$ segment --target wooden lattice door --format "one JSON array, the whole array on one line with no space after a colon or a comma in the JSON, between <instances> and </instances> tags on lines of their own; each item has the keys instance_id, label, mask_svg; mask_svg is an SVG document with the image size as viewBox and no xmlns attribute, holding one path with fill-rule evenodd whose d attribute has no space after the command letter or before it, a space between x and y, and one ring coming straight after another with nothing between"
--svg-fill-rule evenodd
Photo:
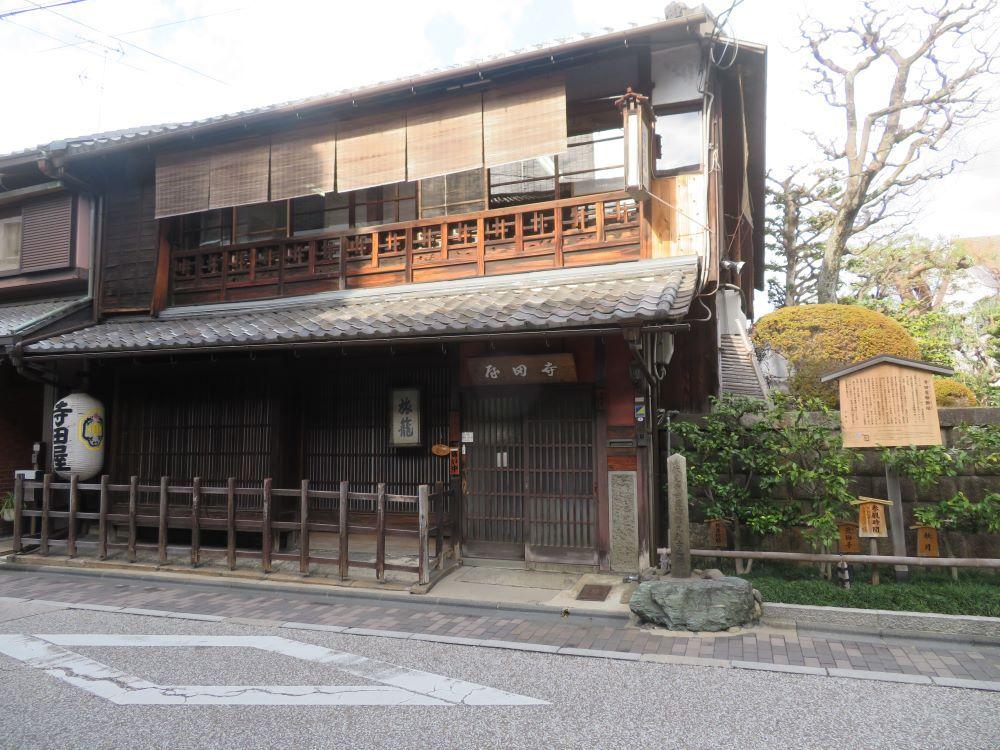
<instances>
[{"instance_id":1,"label":"wooden lattice door","mask_svg":"<svg viewBox=\"0 0 1000 750\"><path fill-rule=\"evenodd\" d=\"M464 430L473 433L464 461L464 553L472 557L493 557L592 564L596 562L596 504L593 394L588 388L521 388L508 390L483 389L467 392L463 412Z\"/></svg>"}]
</instances>

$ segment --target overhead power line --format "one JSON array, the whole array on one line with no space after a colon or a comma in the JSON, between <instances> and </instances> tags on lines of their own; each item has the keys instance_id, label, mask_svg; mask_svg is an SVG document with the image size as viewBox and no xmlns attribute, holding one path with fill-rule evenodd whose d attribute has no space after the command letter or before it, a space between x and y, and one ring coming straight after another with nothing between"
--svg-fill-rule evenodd
<instances>
[{"instance_id":1,"label":"overhead power line","mask_svg":"<svg viewBox=\"0 0 1000 750\"><path fill-rule=\"evenodd\" d=\"M92 39L81 37L86 43L93 44L104 49L104 53L98 52L83 46L79 49L86 53L102 58L106 57L107 52L113 52L123 57L125 51L120 47L112 47ZM18 27L52 40L63 43L64 47L68 45L65 39L13 20L9 18L3 18L2 20L7 23ZM123 65L139 72L146 72L144 69L123 61L120 59L111 61L117 64Z\"/></svg>"},{"instance_id":2,"label":"overhead power line","mask_svg":"<svg viewBox=\"0 0 1000 750\"><path fill-rule=\"evenodd\" d=\"M12 11L0 12L0 19L5 19L9 17L25 13L34 12L41 10L45 10L56 7L75 4L85 0L63 0L65 1L42 6L32 3L32 7L27 7L16 9Z\"/></svg>"},{"instance_id":3,"label":"overhead power line","mask_svg":"<svg viewBox=\"0 0 1000 750\"><path fill-rule=\"evenodd\" d=\"M235 8L235 9L202 15L188 18L184 18L159 24L117 33L115 36L120 37L187 23L214 17L239 12L242 8ZM52 51L65 48L78 46L85 43L83 40L79 42L69 43L49 48L40 51Z\"/></svg>"},{"instance_id":4,"label":"overhead power line","mask_svg":"<svg viewBox=\"0 0 1000 750\"><path fill-rule=\"evenodd\" d=\"M119 42L119 43L135 49L153 57L186 70L200 76L224 85L229 85L227 82L186 64L182 63L123 39L118 36L107 33L93 26L34 2L31 0L27 0L33 5L52 14Z\"/></svg>"}]
</instances>

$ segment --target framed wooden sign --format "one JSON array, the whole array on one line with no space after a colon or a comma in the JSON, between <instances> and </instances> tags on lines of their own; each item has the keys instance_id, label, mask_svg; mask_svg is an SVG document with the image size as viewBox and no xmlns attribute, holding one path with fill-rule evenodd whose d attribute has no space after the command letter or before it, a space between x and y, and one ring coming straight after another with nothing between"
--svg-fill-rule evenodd
<instances>
[{"instance_id":1,"label":"framed wooden sign","mask_svg":"<svg viewBox=\"0 0 1000 750\"><path fill-rule=\"evenodd\" d=\"M939 557L939 539L937 530L933 527L924 525L918 525L913 527L917 533L917 555L920 557Z\"/></svg>"},{"instance_id":2,"label":"framed wooden sign","mask_svg":"<svg viewBox=\"0 0 1000 750\"><path fill-rule=\"evenodd\" d=\"M724 548L727 544L727 531L725 521L721 519L708 519L709 546L713 548Z\"/></svg>"},{"instance_id":3,"label":"framed wooden sign","mask_svg":"<svg viewBox=\"0 0 1000 750\"><path fill-rule=\"evenodd\" d=\"M839 552L842 554L855 554L861 552L860 538L858 534L859 524L852 522L838 522L839 542Z\"/></svg>"},{"instance_id":4,"label":"framed wooden sign","mask_svg":"<svg viewBox=\"0 0 1000 750\"><path fill-rule=\"evenodd\" d=\"M416 447L422 445L422 428L421 393L418 387L408 387L406 388L392 388L390 392L390 444L394 447Z\"/></svg>"},{"instance_id":5,"label":"framed wooden sign","mask_svg":"<svg viewBox=\"0 0 1000 750\"><path fill-rule=\"evenodd\" d=\"M886 508L892 505L892 501L865 497L860 497L851 503L859 506L859 538L888 538L888 528Z\"/></svg>"},{"instance_id":6,"label":"framed wooden sign","mask_svg":"<svg viewBox=\"0 0 1000 750\"><path fill-rule=\"evenodd\" d=\"M933 383L934 374L952 374L950 369L893 357L881 356L822 377L823 383L836 378L839 382L841 428L844 447L853 448L924 445L941 445L941 434Z\"/></svg>"},{"instance_id":7,"label":"framed wooden sign","mask_svg":"<svg viewBox=\"0 0 1000 750\"><path fill-rule=\"evenodd\" d=\"M571 352L558 354L484 357L471 358L467 360L468 374L475 385L499 385L578 382L574 356Z\"/></svg>"}]
</instances>

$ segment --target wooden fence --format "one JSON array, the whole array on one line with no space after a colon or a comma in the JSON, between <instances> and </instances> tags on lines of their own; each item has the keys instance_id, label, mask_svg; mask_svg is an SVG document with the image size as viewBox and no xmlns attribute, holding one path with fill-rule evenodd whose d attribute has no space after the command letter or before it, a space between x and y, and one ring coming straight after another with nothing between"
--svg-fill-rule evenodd
<instances>
[{"instance_id":1,"label":"wooden fence","mask_svg":"<svg viewBox=\"0 0 1000 750\"><path fill-rule=\"evenodd\" d=\"M273 561L298 561L301 574L307 575L311 564L336 565L341 579L347 579L350 567L374 569L377 580L384 580L386 570L416 573L420 584L429 583L431 567L443 567L445 530L452 524L446 514L449 493L439 482L432 493L428 485L420 485L417 496L387 494L383 483L375 493L351 492L345 480L337 491L313 490L304 479L299 489L275 489L267 478L260 487L236 487L236 479L229 478L225 487L203 487L198 477L188 486L170 485L168 477L162 477L158 485L144 485L134 475L128 484L113 484L103 475L98 484L80 483L74 474L68 482L56 482L49 473L40 482L18 478L15 487L14 530L14 553L22 552L26 544L38 544L40 554L47 555L53 545L65 546L68 557L75 557L81 544L77 538L79 521L98 521L98 558L106 560L109 550L126 550L128 562L136 562L138 550L156 551L160 565L168 561L168 532L173 529L191 530L189 550L191 566L199 566L202 554L225 554L230 570L235 569L237 558L260 559L265 574L271 572ZM418 565L386 563L386 538L415 536L418 541ZM375 561L351 560L349 556L351 534L375 534ZM314 533L338 534L337 557L316 556L310 552L310 535ZM388 527L386 504L416 510L417 528ZM374 521L370 525L351 522L351 503L374 507ZM226 531L227 548L202 547L201 532L207 530ZM291 553L273 549L281 532L299 534L299 550ZM237 549L236 532L261 533L261 549ZM136 541L139 527L157 527L157 544ZM97 512L79 510L84 493L98 494ZM52 519L67 519L66 539L52 538ZM111 524L128 527L127 542L108 539ZM38 519L39 537L24 537L24 519ZM69 492L65 511L54 508L54 493ZM429 557L430 537L435 537L434 558ZM124 495L128 502L115 502L114 495ZM183 497L180 504L171 495ZM293 508L281 508L290 501Z\"/></svg>"}]
</instances>

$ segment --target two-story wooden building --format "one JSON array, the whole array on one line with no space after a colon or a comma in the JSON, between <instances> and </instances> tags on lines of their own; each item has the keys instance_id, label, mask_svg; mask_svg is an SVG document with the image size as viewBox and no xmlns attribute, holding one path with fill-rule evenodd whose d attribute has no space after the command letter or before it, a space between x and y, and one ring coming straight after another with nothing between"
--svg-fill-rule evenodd
<instances>
[{"instance_id":1,"label":"two-story wooden building","mask_svg":"<svg viewBox=\"0 0 1000 750\"><path fill-rule=\"evenodd\" d=\"M366 88L200 121L99 134L0 158L3 185L74 185L87 190L72 200L77 249L91 230L96 241L92 318L21 335L9 347L14 362L49 381L49 399L80 389L102 400L107 410L106 472L115 480L201 477L205 484L273 479L276 486L388 483L390 492L412 492L417 484L440 481L452 487L451 512L463 555L630 571L646 565L662 536L656 425L662 409L701 409L719 389L718 294L726 286L743 294L745 312L763 281L764 49L717 38L712 17L694 9L658 23L574 40ZM649 165L650 174L627 186L625 177Z\"/></svg>"}]
</instances>

